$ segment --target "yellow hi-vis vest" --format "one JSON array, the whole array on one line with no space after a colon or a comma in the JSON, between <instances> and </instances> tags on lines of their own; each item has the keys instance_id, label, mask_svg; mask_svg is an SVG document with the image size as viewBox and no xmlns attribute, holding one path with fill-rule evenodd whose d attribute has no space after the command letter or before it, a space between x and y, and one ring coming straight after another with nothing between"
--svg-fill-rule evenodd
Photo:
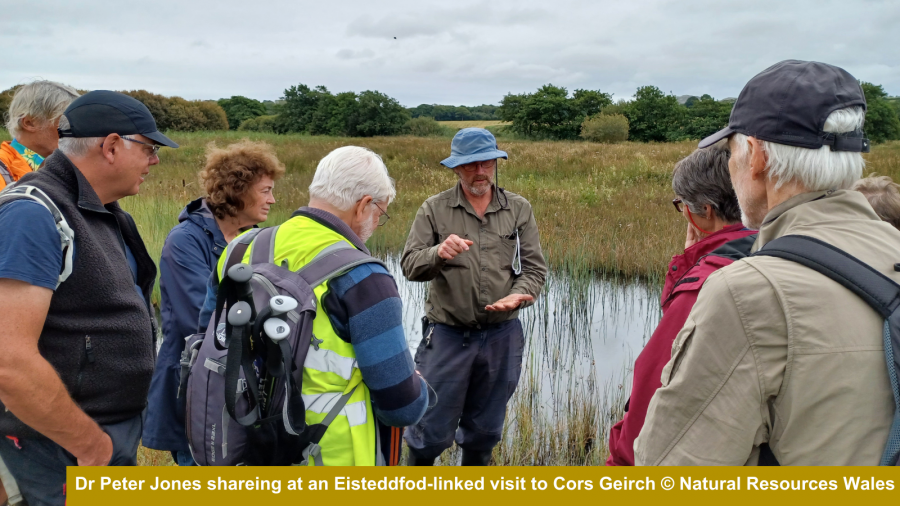
<instances>
[{"instance_id":1,"label":"yellow hi-vis vest","mask_svg":"<svg viewBox=\"0 0 900 506\"><path fill-rule=\"evenodd\" d=\"M370 392L363 381L352 345L337 336L323 307L322 298L327 289L327 281L313 288L318 308L313 325L313 339L304 366L301 394L306 408L306 422L311 425L322 422L330 410L342 395L357 387L345 406L330 425L319 443L323 464L327 466L371 466L376 464L377 441L374 414L372 410ZM296 216L281 225L277 231L274 244L274 263L296 272L314 259L317 254L327 247L341 241L351 244L342 235L304 216ZM219 259L217 270L220 279L224 278L223 270L228 254L227 250ZM242 261L249 264L250 251L249 247ZM315 463L311 457L308 464Z\"/></svg>"}]
</instances>

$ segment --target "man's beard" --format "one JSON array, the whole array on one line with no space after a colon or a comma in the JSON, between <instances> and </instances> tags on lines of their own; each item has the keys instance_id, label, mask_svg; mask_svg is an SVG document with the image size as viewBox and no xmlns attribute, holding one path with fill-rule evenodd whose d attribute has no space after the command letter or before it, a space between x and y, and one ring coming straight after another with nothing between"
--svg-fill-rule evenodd
<instances>
[{"instance_id":1,"label":"man's beard","mask_svg":"<svg viewBox=\"0 0 900 506\"><path fill-rule=\"evenodd\" d=\"M361 229L359 234L360 240L364 243L373 235L375 230L377 227L377 222L371 220L367 220L361 224Z\"/></svg>"},{"instance_id":2,"label":"man's beard","mask_svg":"<svg viewBox=\"0 0 900 506\"><path fill-rule=\"evenodd\" d=\"M472 185L467 183L464 179L459 179L467 191L476 196L482 196L486 194L491 190L492 183L489 177L488 179L476 181L476 182L485 181L488 183L485 185L475 186L474 181Z\"/></svg>"}]
</instances>

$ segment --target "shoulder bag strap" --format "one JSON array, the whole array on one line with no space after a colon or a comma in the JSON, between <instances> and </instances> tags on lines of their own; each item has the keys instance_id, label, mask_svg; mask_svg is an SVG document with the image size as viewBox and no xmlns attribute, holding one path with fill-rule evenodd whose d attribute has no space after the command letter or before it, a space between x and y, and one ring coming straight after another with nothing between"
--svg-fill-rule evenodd
<instances>
[{"instance_id":1,"label":"shoulder bag strap","mask_svg":"<svg viewBox=\"0 0 900 506\"><path fill-rule=\"evenodd\" d=\"M900 383L897 376L900 368L900 285L862 261L838 248L815 238L799 235L788 235L773 240L751 256L771 256L793 261L810 268L834 280L864 300L885 319L883 335L885 357L895 404L894 420L882 458L881 465L900 465Z\"/></svg>"}]
</instances>

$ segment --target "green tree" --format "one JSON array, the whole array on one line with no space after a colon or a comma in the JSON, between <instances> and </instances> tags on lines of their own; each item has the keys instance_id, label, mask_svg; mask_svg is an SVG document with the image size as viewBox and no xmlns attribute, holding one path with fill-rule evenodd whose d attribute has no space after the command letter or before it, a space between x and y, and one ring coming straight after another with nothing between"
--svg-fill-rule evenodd
<instances>
[{"instance_id":1,"label":"green tree","mask_svg":"<svg viewBox=\"0 0 900 506\"><path fill-rule=\"evenodd\" d=\"M318 87L314 90L303 84L287 88L282 99L283 103L275 127L277 133L302 132L308 132L316 108L323 94L321 90L328 91L323 87Z\"/></svg>"},{"instance_id":2,"label":"green tree","mask_svg":"<svg viewBox=\"0 0 900 506\"><path fill-rule=\"evenodd\" d=\"M151 112L160 130L193 131L227 130L229 125L224 110L216 103L212 101L190 101L180 97L168 97L143 90L121 92L142 102Z\"/></svg>"},{"instance_id":3,"label":"green tree","mask_svg":"<svg viewBox=\"0 0 900 506\"><path fill-rule=\"evenodd\" d=\"M626 106L624 112L629 122L629 135L631 139L644 142L660 142L680 140L687 138L683 126L686 108L679 104L675 96L665 94L658 88L654 86L639 87L635 95L635 99Z\"/></svg>"},{"instance_id":4,"label":"green tree","mask_svg":"<svg viewBox=\"0 0 900 506\"><path fill-rule=\"evenodd\" d=\"M397 100L377 91L367 91L361 92L358 96L358 117L355 127L356 135L366 137L380 135L395 135L399 134L410 117L408 112Z\"/></svg>"},{"instance_id":5,"label":"green tree","mask_svg":"<svg viewBox=\"0 0 900 506\"><path fill-rule=\"evenodd\" d=\"M698 99L689 99L686 105L687 112L683 116L680 132L685 137L691 139L702 139L720 130L728 125L731 111L734 103L730 101L718 101L709 95L705 94Z\"/></svg>"},{"instance_id":6,"label":"green tree","mask_svg":"<svg viewBox=\"0 0 900 506\"><path fill-rule=\"evenodd\" d=\"M888 96L881 85L876 85L866 82L860 82L861 86L866 97L867 109L864 128L868 138L874 143L900 139L900 117L890 101Z\"/></svg>"},{"instance_id":7,"label":"green tree","mask_svg":"<svg viewBox=\"0 0 900 506\"><path fill-rule=\"evenodd\" d=\"M242 96L232 96L231 98L218 100L218 105L225 111L229 127L233 130L236 130L244 120L268 114L267 109L263 102Z\"/></svg>"},{"instance_id":8,"label":"green tree","mask_svg":"<svg viewBox=\"0 0 900 506\"><path fill-rule=\"evenodd\" d=\"M628 139L629 126L627 118L623 115L619 114L598 114L592 117L587 117L583 122L580 136L586 140L594 142L611 143L621 142Z\"/></svg>"}]
</instances>

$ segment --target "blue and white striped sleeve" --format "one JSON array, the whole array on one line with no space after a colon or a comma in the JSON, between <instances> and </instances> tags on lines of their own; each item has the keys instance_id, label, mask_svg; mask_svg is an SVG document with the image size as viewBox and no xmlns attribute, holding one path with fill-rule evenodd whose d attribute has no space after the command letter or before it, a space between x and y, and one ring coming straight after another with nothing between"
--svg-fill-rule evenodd
<instances>
[{"instance_id":1,"label":"blue and white striped sleeve","mask_svg":"<svg viewBox=\"0 0 900 506\"><path fill-rule=\"evenodd\" d=\"M364 264L331 281L323 303L332 325L339 336L353 345L363 378L370 391L376 414L380 421L389 426L403 427L415 424L424 414L428 404L428 396L424 381L415 372L415 368L405 337L402 322L402 303L394 279L382 266L375 264Z\"/></svg>"}]
</instances>

